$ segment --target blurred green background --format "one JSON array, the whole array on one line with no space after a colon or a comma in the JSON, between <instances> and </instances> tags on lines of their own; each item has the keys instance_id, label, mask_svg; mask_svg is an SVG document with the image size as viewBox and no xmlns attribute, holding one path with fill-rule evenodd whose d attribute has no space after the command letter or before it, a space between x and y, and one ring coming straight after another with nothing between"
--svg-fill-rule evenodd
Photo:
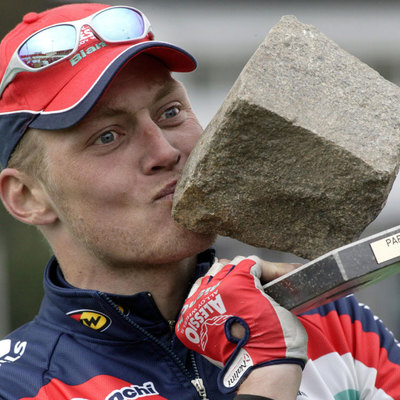
<instances>
[{"instance_id":1,"label":"blurred green background","mask_svg":"<svg viewBox=\"0 0 400 400\"><path fill-rule=\"evenodd\" d=\"M1 250L7 248L5 260L4 260L8 268L5 278L8 282L8 288L3 288L8 292L9 326L11 330L30 320L34 316L38 309L43 292L42 287L42 275L43 269L49 258L50 251L46 242L35 228L17 223L1 206L0 217L0 224L2 233L1 237L2 243Z\"/></svg>"}]
</instances>

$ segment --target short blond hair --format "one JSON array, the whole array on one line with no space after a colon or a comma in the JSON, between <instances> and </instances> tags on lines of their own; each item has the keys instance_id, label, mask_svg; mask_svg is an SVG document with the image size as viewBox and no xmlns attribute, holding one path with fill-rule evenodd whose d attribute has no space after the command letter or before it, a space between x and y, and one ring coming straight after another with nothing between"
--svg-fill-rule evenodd
<instances>
[{"instance_id":1,"label":"short blond hair","mask_svg":"<svg viewBox=\"0 0 400 400\"><path fill-rule=\"evenodd\" d=\"M28 129L16 147L10 158L7 167L17 169L22 172L35 178L42 180L47 176L47 169L45 145L41 136L41 131L34 129Z\"/></svg>"}]
</instances>

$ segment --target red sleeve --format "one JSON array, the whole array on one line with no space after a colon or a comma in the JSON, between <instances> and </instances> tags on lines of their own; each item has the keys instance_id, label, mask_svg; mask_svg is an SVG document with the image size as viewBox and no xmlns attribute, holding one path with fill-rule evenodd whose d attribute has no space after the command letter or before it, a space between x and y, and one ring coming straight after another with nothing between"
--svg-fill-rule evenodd
<instances>
[{"instance_id":1,"label":"red sleeve","mask_svg":"<svg viewBox=\"0 0 400 400\"><path fill-rule=\"evenodd\" d=\"M367 367L376 371L375 389L380 389L393 399L400 399L400 350L399 343L378 318L374 317L369 308L358 303L352 295L303 314L299 317L307 331L309 338L308 353L309 359L316 360L328 354L336 353L340 356L351 354L354 363L359 362ZM362 391L374 388L357 388ZM362 382L363 378L356 381Z\"/></svg>"}]
</instances>

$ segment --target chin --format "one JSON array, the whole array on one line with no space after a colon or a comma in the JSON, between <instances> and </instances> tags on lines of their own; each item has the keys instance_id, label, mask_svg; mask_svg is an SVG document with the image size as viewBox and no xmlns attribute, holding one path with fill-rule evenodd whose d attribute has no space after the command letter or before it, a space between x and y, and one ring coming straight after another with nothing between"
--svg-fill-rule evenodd
<instances>
[{"instance_id":1,"label":"chin","mask_svg":"<svg viewBox=\"0 0 400 400\"><path fill-rule=\"evenodd\" d=\"M146 229L136 229L135 231L124 229L116 230L114 234L110 235L108 230L103 233L101 229L97 230L95 235L88 236L80 235L81 241L86 244L86 248L92 255L110 265L115 265L128 266L133 264L154 265L174 263L194 256L206 250L213 245L216 239L216 234L202 234L190 231L175 223L162 225L152 224Z\"/></svg>"},{"instance_id":2,"label":"chin","mask_svg":"<svg viewBox=\"0 0 400 400\"><path fill-rule=\"evenodd\" d=\"M195 256L211 247L215 243L216 235L207 235L186 231L183 236L172 241L168 239L161 247L161 251L157 252L159 256L154 258L156 259L154 263L170 263L177 262Z\"/></svg>"}]
</instances>

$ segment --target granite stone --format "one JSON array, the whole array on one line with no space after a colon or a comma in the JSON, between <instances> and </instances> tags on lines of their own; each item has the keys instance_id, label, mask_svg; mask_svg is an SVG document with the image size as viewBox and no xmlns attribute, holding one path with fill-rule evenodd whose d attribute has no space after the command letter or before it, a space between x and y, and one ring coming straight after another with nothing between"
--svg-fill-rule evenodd
<instances>
[{"instance_id":1,"label":"granite stone","mask_svg":"<svg viewBox=\"0 0 400 400\"><path fill-rule=\"evenodd\" d=\"M285 16L273 27L244 68L215 116L206 128L201 138L192 152L176 188L172 215L180 224L193 231L204 233L212 232L237 239L250 245L289 252L310 259L355 240L370 222L374 220L383 207L398 171L400 155L400 88L388 81L367 65L341 48L316 28L302 23L292 16Z\"/></svg>"}]
</instances>

